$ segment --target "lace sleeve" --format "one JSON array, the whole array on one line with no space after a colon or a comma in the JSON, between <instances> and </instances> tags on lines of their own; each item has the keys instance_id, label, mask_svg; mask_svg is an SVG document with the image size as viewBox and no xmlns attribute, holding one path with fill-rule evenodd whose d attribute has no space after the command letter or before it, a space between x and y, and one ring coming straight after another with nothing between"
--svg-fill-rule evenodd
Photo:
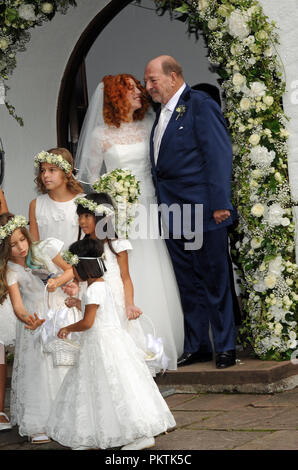
<instances>
[{"instance_id":1,"label":"lace sleeve","mask_svg":"<svg viewBox=\"0 0 298 470\"><path fill-rule=\"evenodd\" d=\"M100 305L103 303L106 293L105 287L105 283L103 282L95 282L89 286L85 294L85 305L91 304Z\"/></svg>"},{"instance_id":2,"label":"lace sleeve","mask_svg":"<svg viewBox=\"0 0 298 470\"><path fill-rule=\"evenodd\" d=\"M8 269L6 275L6 277L7 285L10 286L16 283L18 283L18 273L15 271L11 269Z\"/></svg>"},{"instance_id":3,"label":"lace sleeve","mask_svg":"<svg viewBox=\"0 0 298 470\"><path fill-rule=\"evenodd\" d=\"M103 149L104 145L103 138L103 129L98 127L94 129L91 135L87 169L88 173L88 182L93 183L99 178L101 169L103 164L104 157L103 156Z\"/></svg>"}]
</instances>

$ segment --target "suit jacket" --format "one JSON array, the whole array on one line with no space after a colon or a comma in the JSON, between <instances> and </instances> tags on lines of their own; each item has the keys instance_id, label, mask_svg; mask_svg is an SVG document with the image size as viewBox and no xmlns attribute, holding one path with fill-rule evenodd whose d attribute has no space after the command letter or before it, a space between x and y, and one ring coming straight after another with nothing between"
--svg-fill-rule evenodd
<instances>
[{"instance_id":1,"label":"suit jacket","mask_svg":"<svg viewBox=\"0 0 298 470\"><path fill-rule=\"evenodd\" d=\"M153 138L155 128L159 118L160 110L158 112L152 130L150 140L150 154L153 180L156 188L158 203L169 205L176 203L182 208L183 204L191 204L191 228L194 230L195 204L203 204L203 215L204 231L215 230L231 224L235 215L231 202L232 148L225 121L220 108L216 102L204 92L193 90L187 85L182 94L172 115L161 141L157 162L154 161ZM212 212L219 209L227 209L232 212L230 217L220 224L216 224ZM168 226L170 234L174 232L171 217ZM180 107L180 113L176 110Z\"/></svg>"}]
</instances>

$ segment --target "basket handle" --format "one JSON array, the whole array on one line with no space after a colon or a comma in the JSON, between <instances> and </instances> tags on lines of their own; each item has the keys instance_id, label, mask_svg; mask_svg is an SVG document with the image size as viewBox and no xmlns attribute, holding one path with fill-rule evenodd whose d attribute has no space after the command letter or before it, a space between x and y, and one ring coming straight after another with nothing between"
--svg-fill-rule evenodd
<instances>
[{"instance_id":1,"label":"basket handle","mask_svg":"<svg viewBox=\"0 0 298 470\"><path fill-rule=\"evenodd\" d=\"M155 337L156 336L156 332L155 327L153 322L149 316L143 313L140 318L142 318L142 317L146 319L150 324L152 328L153 332L153 336Z\"/></svg>"}]
</instances>

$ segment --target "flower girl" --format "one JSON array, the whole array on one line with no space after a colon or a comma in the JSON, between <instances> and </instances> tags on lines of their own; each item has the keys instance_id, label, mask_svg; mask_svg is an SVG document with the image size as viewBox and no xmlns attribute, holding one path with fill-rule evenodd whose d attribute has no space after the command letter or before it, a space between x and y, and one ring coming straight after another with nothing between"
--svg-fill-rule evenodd
<instances>
[{"instance_id":1,"label":"flower girl","mask_svg":"<svg viewBox=\"0 0 298 470\"><path fill-rule=\"evenodd\" d=\"M83 193L82 187L74 177L72 173L73 169L73 159L71 154L66 148L53 148L46 152L42 150L35 158L34 163L38 173L35 181L39 191L43 194L31 201L29 209L30 233L34 241L43 240L49 237L55 237L64 242L64 249L67 249L69 245L78 239L78 220L76 212L76 206L74 202L78 194Z\"/></svg>"},{"instance_id":2,"label":"flower girl","mask_svg":"<svg viewBox=\"0 0 298 470\"><path fill-rule=\"evenodd\" d=\"M77 365L70 369L66 376L54 402L47 427L47 434L61 444L75 449L120 447L124 450L138 450L154 446L154 437L175 425L175 421L167 405L161 395L144 361L142 352L137 348L130 335L122 328L116 311L112 292L103 277L105 268L102 259L104 244L102 240L86 238L71 245L70 252L76 257L74 271L76 278L80 281L87 281L88 287L82 299L84 318L78 322L60 329L58 336L62 339L67 337L70 332L82 332L81 347Z\"/></svg>"},{"instance_id":3,"label":"flower girl","mask_svg":"<svg viewBox=\"0 0 298 470\"><path fill-rule=\"evenodd\" d=\"M31 263L34 258L33 248L29 233L25 227L28 223L25 217L7 213L0 216L0 255L2 262L0 273L0 287L6 286L17 318L16 341L12 381L11 404L11 421L13 425L18 424L20 435L30 436L33 443L47 442L48 438L45 434L45 424L48 418L51 405L64 377L66 371L53 367L51 356L42 352L41 345L34 346L33 335L32 331L43 323L46 310L44 299L45 286L39 277L33 274ZM70 266L64 261L59 253L63 244L60 240L50 238L38 244L38 255L45 260L46 265L51 265L51 271L55 272L55 266L63 270L63 274L48 280L47 285L47 290L52 293L60 286L73 278L73 272ZM57 291L53 296L53 300L57 306L61 300Z\"/></svg>"},{"instance_id":4,"label":"flower girl","mask_svg":"<svg viewBox=\"0 0 298 470\"><path fill-rule=\"evenodd\" d=\"M5 347L14 345L15 341L16 319L11 304L10 300L7 296L0 304L0 431L4 430L8 430L12 428L11 424L8 417L4 411L6 384L6 360ZM2 189L0 189L0 214L8 212L7 203ZM4 292L0 292L0 298L3 296Z\"/></svg>"},{"instance_id":5,"label":"flower girl","mask_svg":"<svg viewBox=\"0 0 298 470\"><path fill-rule=\"evenodd\" d=\"M139 348L144 351L144 356L148 355L147 339L142 327L139 317L142 315L142 311L134 304L134 287L130 276L127 250L133 249L129 240L116 238L112 221L112 216L114 212L112 200L108 194L104 193L90 193L84 197L78 197L75 202L77 206L77 213L79 217L79 225L85 236L94 239L100 238L104 243L104 248L105 264L107 268L105 275L105 280L112 292L116 309L122 328L126 329ZM161 369L165 370L168 364L166 356L162 352L160 346L155 346L156 357L160 357L159 360L151 360L146 363L150 369L152 375L155 376ZM75 300L70 298L65 303L70 307L78 304ZM101 231L95 228L101 226Z\"/></svg>"}]
</instances>

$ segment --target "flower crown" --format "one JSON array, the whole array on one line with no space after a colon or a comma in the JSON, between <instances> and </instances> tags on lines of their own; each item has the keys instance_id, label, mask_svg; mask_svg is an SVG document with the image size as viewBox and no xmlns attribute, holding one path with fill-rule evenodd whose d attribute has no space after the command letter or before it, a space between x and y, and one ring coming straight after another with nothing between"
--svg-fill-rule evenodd
<instances>
[{"instance_id":1,"label":"flower crown","mask_svg":"<svg viewBox=\"0 0 298 470\"><path fill-rule=\"evenodd\" d=\"M62 155L58 155L44 151L42 151L34 157L34 167L39 168L42 163L46 163L53 164L57 166L61 169L67 174L72 171L72 165L63 158Z\"/></svg>"},{"instance_id":2,"label":"flower crown","mask_svg":"<svg viewBox=\"0 0 298 470\"><path fill-rule=\"evenodd\" d=\"M2 243L5 238L9 236L18 228L23 227L27 227L28 223L27 219L24 216L18 215L16 216L15 216L7 222L4 226L0 227L0 244Z\"/></svg>"},{"instance_id":3,"label":"flower crown","mask_svg":"<svg viewBox=\"0 0 298 470\"><path fill-rule=\"evenodd\" d=\"M114 210L110 208L103 204L98 204L93 201L86 199L88 198L82 197L77 197L74 201L76 205L80 205L94 213L96 215L100 215L111 216L114 214Z\"/></svg>"},{"instance_id":4,"label":"flower crown","mask_svg":"<svg viewBox=\"0 0 298 470\"><path fill-rule=\"evenodd\" d=\"M62 253L62 257L67 263L68 264L72 266L74 265L75 267L80 261L81 260L91 259L104 260L105 258L105 254L103 253L101 257L80 257L77 255L68 250L67 250Z\"/></svg>"},{"instance_id":5,"label":"flower crown","mask_svg":"<svg viewBox=\"0 0 298 470\"><path fill-rule=\"evenodd\" d=\"M76 255L72 253L68 250L66 250L61 254L62 258L66 261L67 264L72 265L70 266L77 265L79 262L79 257Z\"/></svg>"}]
</instances>

